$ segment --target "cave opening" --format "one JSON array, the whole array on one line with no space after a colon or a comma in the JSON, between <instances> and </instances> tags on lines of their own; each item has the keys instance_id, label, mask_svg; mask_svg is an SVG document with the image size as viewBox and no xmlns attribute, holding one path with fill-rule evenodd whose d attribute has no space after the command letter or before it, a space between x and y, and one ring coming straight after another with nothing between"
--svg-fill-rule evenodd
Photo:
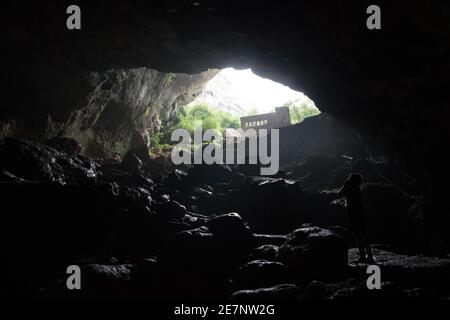
<instances>
[{"instance_id":1,"label":"cave opening","mask_svg":"<svg viewBox=\"0 0 450 320\"><path fill-rule=\"evenodd\" d=\"M233 68L226 68L221 70L209 81L205 85L202 91L187 107L199 104L205 104L223 111L235 116L242 117L254 115L266 114L275 112L275 108L284 106L290 109L290 124L298 123L310 116L316 115L320 113L314 102L303 93L293 90L287 86L259 76L253 73L251 69L237 70ZM264 123L258 123L259 126Z\"/></svg>"},{"instance_id":2,"label":"cave opening","mask_svg":"<svg viewBox=\"0 0 450 320\"><path fill-rule=\"evenodd\" d=\"M200 123L203 130L215 130L221 132L224 137L239 137L249 129L276 129L300 123L310 117L319 115L320 111L312 100L303 93L293 90L289 87L266 78L261 77L253 73L251 69L235 69L231 67L222 69L213 69L201 74L207 74L211 78L191 94L186 97L185 104L177 102L174 112L169 116L161 116L161 125L149 136L149 143L151 150L157 151L173 144L170 133L177 129L186 129L192 134L194 130L194 122ZM171 82L187 75L172 73L164 73L164 86L169 86ZM200 77L199 73L192 77ZM194 83L190 88L198 85Z\"/></svg>"}]
</instances>

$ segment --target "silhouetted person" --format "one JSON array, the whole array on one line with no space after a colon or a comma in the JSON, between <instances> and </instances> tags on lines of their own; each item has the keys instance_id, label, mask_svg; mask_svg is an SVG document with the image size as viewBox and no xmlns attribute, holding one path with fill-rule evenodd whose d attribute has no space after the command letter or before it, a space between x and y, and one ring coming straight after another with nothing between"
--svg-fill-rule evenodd
<instances>
[{"instance_id":1,"label":"silhouetted person","mask_svg":"<svg viewBox=\"0 0 450 320\"><path fill-rule=\"evenodd\" d=\"M338 197L345 197L347 204L347 214L350 228L356 239L360 254L360 258L357 262L367 262L369 263L374 262L371 249L366 237L365 215L363 206L362 197L360 186L362 182L362 175L355 173L351 173L345 183L339 191Z\"/></svg>"}]
</instances>

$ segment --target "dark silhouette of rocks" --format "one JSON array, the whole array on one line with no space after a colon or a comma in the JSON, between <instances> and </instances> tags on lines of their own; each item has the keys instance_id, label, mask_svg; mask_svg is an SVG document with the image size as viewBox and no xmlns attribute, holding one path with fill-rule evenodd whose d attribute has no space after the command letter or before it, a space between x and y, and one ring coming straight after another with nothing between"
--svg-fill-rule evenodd
<instances>
[{"instance_id":1,"label":"dark silhouette of rocks","mask_svg":"<svg viewBox=\"0 0 450 320\"><path fill-rule=\"evenodd\" d=\"M282 284L271 287L268 287L251 290L241 290L236 292L231 295L231 300L239 300L262 301L288 301L297 300L301 294L301 289L293 284Z\"/></svg>"},{"instance_id":2,"label":"dark silhouette of rocks","mask_svg":"<svg viewBox=\"0 0 450 320\"><path fill-rule=\"evenodd\" d=\"M1 234L2 253L6 259L3 267L8 275L2 292L11 297L46 299L221 299L253 300L332 299L434 298L448 295L448 289L440 281L448 275L450 264L448 257L434 259L423 256L394 253L394 249L374 249L374 255L383 270L383 286L380 292L371 294L365 286L365 265L355 264L356 249L347 249L354 244L347 231L334 216L340 207L333 203L335 193L321 189L325 182L316 178L315 189L307 189L304 180L293 181L288 179L247 176L236 167L220 166L202 166L151 175L142 167L138 172L126 170L119 160L93 159L64 152L30 141L9 138L0 146L2 171L0 183L4 230ZM80 265L83 274L82 291L68 291L65 286L66 267L73 264ZM378 183L366 185L367 194L375 199L392 195L391 202L396 203L395 191ZM30 261L39 261L29 272ZM399 210L399 205L388 210ZM393 234L393 245L397 243Z\"/></svg>"},{"instance_id":3,"label":"dark silhouette of rocks","mask_svg":"<svg viewBox=\"0 0 450 320\"><path fill-rule=\"evenodd\" d=\"M139 173L141 170L142 166L142 162L140 158L135 154L131 152L128 152L124 157L121 164L121 170L124 171L131 173Z\"/></svg>"},{"instance_id":4,"label":"dark silhouette of rocks","mask_svg":"<svg viewBox=\"0 0 450 320\"><path fill-rule=\"evenodd\" d=\"M82 149L82 147L80 143L74 139L73 138L65 137L55 137L48 139L43 143L46 145L58 151L67 153L67 154L71 156L75 156L81 153Z\"/></svg>"}]
</instances>

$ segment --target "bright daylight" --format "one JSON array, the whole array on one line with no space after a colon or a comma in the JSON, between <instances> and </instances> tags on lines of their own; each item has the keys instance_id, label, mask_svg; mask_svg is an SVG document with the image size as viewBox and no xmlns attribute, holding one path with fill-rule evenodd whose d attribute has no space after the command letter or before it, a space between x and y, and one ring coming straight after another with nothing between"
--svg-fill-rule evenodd
<instances>
[{"instance_id":1,"label":"bright daylight","mask_svg":"<svg viewBox=\"0 0 450 320\"><path fill-rule=\"evenodd\" d=\"M236 70L232 68L227 68L222 70L206 84L204 91L193 101L187 107L187 112L199 106L218 109L222 112L227 113L234 117L243 117L251 115L257 115L275 112L275 107L289 107L291 125L302 121L307 117L315 115L320 113L313 101L301 92L294 91L288 87L270 80L258 76L253 73L251 69L241 70Z\"/></svg>"}]
</instances>

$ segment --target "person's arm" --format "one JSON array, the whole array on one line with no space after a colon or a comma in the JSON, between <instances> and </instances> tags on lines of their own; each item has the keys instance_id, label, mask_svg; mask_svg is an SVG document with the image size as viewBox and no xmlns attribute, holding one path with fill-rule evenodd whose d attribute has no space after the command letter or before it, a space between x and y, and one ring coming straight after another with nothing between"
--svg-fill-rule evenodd
<instances>
[{"instance_id":1,"label":"person's arm","mask_svg":"<svg viewBox=\"0 0 450 320\"><path fill-rule=\"evenodd\" d=\"M347 190L349 183L349 182L350 181L346 180L345 184L342 186L338 193L338 198L342 198L345 194Z\"/></svg>"}]
</instances>

